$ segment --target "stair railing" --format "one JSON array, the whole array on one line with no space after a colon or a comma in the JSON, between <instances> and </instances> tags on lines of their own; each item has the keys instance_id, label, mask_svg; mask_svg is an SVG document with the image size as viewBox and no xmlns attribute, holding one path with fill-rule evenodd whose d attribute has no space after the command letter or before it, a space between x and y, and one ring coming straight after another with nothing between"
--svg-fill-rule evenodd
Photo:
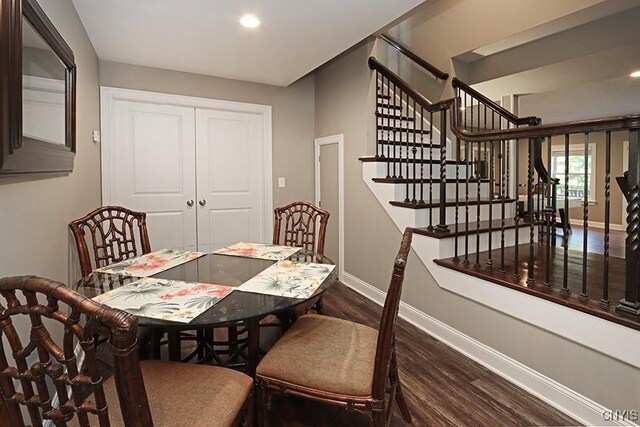
<instances>
[{"instance_id":1,"label":"stair railing","mask_svg":"<svg viewBox=\"0 0 640 427\"><path fill-rule=\"evenodd\" d=\"M374 71L377 84L377 129L376 160L386 167L386 176L373 181L403 183L405 197L389 202L393 205L416 209L427 209L428 232L436 236L454 231L454 262L468 265L473 273L497 282L580 310L635 327L638 321L612 314L615 300L615 312L640 317L640 159L640 115L617 117L543 125L538 117L518 117L457 79L452 80L456 97L433 104L401 78L371 56L368 66ZM611 251L611 156L612 136L614 132L627 132L630 147L628 169L617 181L627 202L625 259ZM594 224L589 219L589 207L597 184L589 166L593 161L592 142L600 137L605 145L604 202L604 224ZM581 233L569 242L572 229L568 212L570 208L582 208ZM448 200L447 183L455 183L455 196ZM487 250L481 259L481 239L485 239L488 230ZM481 223L481 210L489 215L488 226ZM447 218L447 207L453 206L454 219ZM570 285L569 276L580 278L578 285ZM515 229L513 235L505 233L507 229ZM594 225L603 228L603 232L594 229ZM470 248L474 234L475 248ZM561 243L560 253L556 246L557 242ZM488 192L482 185L489 184Z\"/></svg>"},{"instance_id":2,"label":"stair railing","mask_svg":"<svg viewBox=\"0 0 640 427\"><path fill-rule=\"evenodd\" d=\"M518 190L512 188L512 174L511 167L512 141L484 141L476 144L456 137L456 147L460 147L462 156L458 155L458 159L464 159L467 170L466 176L473 175L476 179L475 191L476 195L475 216L475 268L481 267L480 258L481 249L481 179L488 180L489 190L487 207L489 220L486 228L490 237L494 230L500 230L500 247L499 272L505 273L505 246L507 205ZM521 126L538 126L541 122L540 118L534 116L526 117L519 117L455 77L451 81L457 98L461 99L458 111L461 116L460 126L471 133L489 130L498 130L515 128ZM464 262L469 264L469 243L471 236L470 218L469 187L469 179L465 180L464 226L466 231L464 235ZM492 271L494 266L493 251L493 239L489 237L487 241L487 251L486 268ZM541 159L534 155L536 168L545 183L552 184ZM499 222L493 222L495 200L500 210ZM459 218L460 201L456 196L456 218ZM456 239L454 250L455 258L459 258L459 247ZM460 228L457 219L454 226L456 236ZM516 230L520 226L516 215ZM517 246L519 237L516 232L515 241Z\"/></svg>"},{"instance_id":3,"label":"stair railing","mask_svg":"<svg viewBox=\"0 0 640 427\"><path fill-rule=\"evenodd\" d=\"M519 148L522 142L527 143L526 186L527 215L522 215L521 208L515 218L524 217L530 230L526 271L520 271L519 252L522 248L516 243L513 265L499 268L501 273L511 272L511 283L517 284L523 279L527 287L532 288L539 285L546 289L549 299L554 299L555 291L564 298L563 303L577 309L593 313L589 306L596 305L608 313L612 298L620 302L614 307L617 312L640 317L640 204L640 115L633 115L517 128L474 128L465 123L465 103L461 97L456 97L452 105L451 130L455 136L466 143L503 145L514 140L516 170L519 170ZM625 262L624 281L621 271L610 270L611 200L611 149L613 132L628 132L629 148L629 160L625 174L616 179L627 202L625 249L625 259L616 258L615 262ZM599 235L589 223L589 207L595 197L596 182L590 171L594 156L592 142L603 137L605 146L604 203L604 218L601 257L593 254L599 249L593 247ZM569 245L567 236L572 232L567 210L573 206L582 207L582 252ZM563 261L561 266L552 266L551 256L558 238L562 241ZM582 276L580 289L571 290L568 285L569 274ZM562 236L556 235L555 209L560 210ZM624 282L624 289L610 289L611 275L616 275L616 283ZM539 170L539 165L543 166L545 150L548 165L553 165L551 173L544 168ZM572 161L580 165L579 172L570 169ZM534 226L540 226L542 230L535 236ZM603 265L594 269L594 262Z\"/></svg>"},{"instance_id":4,"label":"stair railing","mask_svg":"<svg viewBox=\"0 0 640 427\"><path fill-rule=\"evenodd\" d=\"M386 177L381 181L405 184L405 197L401 204L410 207L417 208L434 204L434 185L439 185L439 201L447 200L447 124L447 116L453 100L448 100L433 104L401 78L372 56L368 62L370 68L375 71L377 107L376 111L377 125L376 158L386 161ZM429 210L429 228L444 232L449 232L446 222L446 208L445 203L440 202L440 215L434 228L433 208ZM440 124L439 139L434 139L434 120Z\"/></svg>"},{"instance_id":5,"label":"stair railing","mask_svg":"<svg viewBox=\"0 0 640 427\"><path fill-rule=\"evenodd\" d=\"M433 75L436 79L446 81L450 75L447 73L442 71L428 62L416 54L407 47L389 36L385 34L380 34L378 37L387 43L399 52L408 58Z\"/></svg>"}]
</instances>

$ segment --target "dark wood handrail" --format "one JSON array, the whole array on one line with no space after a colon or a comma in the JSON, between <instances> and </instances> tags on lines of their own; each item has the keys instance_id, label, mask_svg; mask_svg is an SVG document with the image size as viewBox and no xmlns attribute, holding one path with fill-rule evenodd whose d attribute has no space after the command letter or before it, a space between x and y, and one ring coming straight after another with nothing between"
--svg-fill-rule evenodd
<instances>
[{"instance_id":1,"label":"dark wood handrail","mask_svg":"<svg viewBox=\"0 0 640 427\"><path fill-rule=\"evenodd\" d=\"M471 95L496 112L501 115L514 124L519 125L536 125L540 123L539 117L532 116L520 118L485 96L457 78L456 76L452 80L452 86L455 88L460 88Z\"/></svg>"},{"instance_id":2,"label":"dark wood handrail","mask_svg":"<svg viewBox=\"0 0 640 427\"><path fill-rule=\"evenodd\" d=\"M433 104L421 94L414 89L404 80L385 66L374 57L369 57L368 64L371 70L376 70L380 73L397 87L407 94L428 112L434 112L449 109L455 100L449 99Z\"/></svg>"},{"instance_id":3,"label":"dark wood handrail","mask_svg":"<svg viewBox=\"0 0 640 427\"><path fill-rule=\"evenodd\" d=\"M482 132L467 132L460 124L460 107L461 103L460 98L455 98L453 104L451 123L451 130L458 137L465 141L474 142L540 138L557 135L561 135L599 131L615 131L631 129L640 129L640 114L629 115L570 122L556 123L518 128L501 130L494 130Z\"/></svg>"},{"instance_id":4,"label":"dark wood handrail","mask_svg":"<svg viewBox=\"0 0 640 427\"><path fill-rule=\"evenodd\" d=\"M442 71L437 68L425 60L397 41L385 34L380 34L379 37L386 42L395 49L410 59L433 75L438 79L445 81L449 78L449 74Z\"/></svg>"}]
</instances>

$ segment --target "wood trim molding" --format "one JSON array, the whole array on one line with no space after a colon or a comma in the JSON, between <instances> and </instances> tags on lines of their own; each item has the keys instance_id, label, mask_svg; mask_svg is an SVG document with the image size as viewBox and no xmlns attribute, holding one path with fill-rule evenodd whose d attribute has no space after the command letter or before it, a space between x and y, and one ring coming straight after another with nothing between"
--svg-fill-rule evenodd
<instances>
[{"instance_id":1,"label":"wood trim molding","mask_svg":"<svg viewBox=\"0 0 640 427\"><path fill-rule=\"evenodd\" d=\"M338 217L339 225L338 229L339 239L339 249L338 270L339 280L343 281L344 269L344 222L345 218L344 209L345 202L344 197L344 134L338 134L330 136L315 139L315 155L314 159L315 177L315 202L317 206L320 200L320 171L318 163L318 159L320 155L320 145L338 144L338 188L339 208Z\"/></svg>"}]
</instances>

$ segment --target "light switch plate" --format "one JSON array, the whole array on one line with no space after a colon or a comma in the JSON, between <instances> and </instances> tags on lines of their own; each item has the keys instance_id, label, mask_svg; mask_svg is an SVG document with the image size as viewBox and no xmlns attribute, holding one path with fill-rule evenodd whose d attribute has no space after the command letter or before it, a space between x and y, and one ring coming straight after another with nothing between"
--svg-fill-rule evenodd
<instances>
[{"instance_id":1,"label":"light switch plate","mask_svg":"<svg viewBox=\"0 0 640 427\"><path fill-rule=\"evenodd\" d=\"M279 188L285 188L285 177L279 177L278 180L278 184Z\"/></svg>"},{"instance_id":2,"label":"light switch plate","mask_svg":"<svg viewBox=\"0 0 640 427\"><path fill-rule=\"evenodd\" d=\"M99 143L101 139L100 131L99 130L96 130L92 131L92 139L94 143Z\"/></svg>"}]
</instances>

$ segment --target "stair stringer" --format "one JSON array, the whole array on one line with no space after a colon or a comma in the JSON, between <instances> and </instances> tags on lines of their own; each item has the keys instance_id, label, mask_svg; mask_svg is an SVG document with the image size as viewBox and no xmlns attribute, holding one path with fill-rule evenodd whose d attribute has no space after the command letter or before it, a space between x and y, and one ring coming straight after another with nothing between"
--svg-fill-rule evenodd
<instances>
[{"instance_id":1,"label":"stair stringer","mask_svg":"<svg viewBox=\"0 0 640 427\"><path fill-rule=\"evenodd\" d=\"M640 368L640 354L637 350L637 343L640 338L640 332L630 328L521 292L437 265L432 260L452 256L445 253L447 249L446 239L437 239L417 234L413 239L412 248L425 267L432 275L439 287L560 336L634 366ZM408 226L415 227L420 222L417 215L426 215L427 210L410 209L389 205L394 196L393 185L372 182L377 172L375 163L363 163L363 180L400 231Z\"/></svg>"}]
</instances>

